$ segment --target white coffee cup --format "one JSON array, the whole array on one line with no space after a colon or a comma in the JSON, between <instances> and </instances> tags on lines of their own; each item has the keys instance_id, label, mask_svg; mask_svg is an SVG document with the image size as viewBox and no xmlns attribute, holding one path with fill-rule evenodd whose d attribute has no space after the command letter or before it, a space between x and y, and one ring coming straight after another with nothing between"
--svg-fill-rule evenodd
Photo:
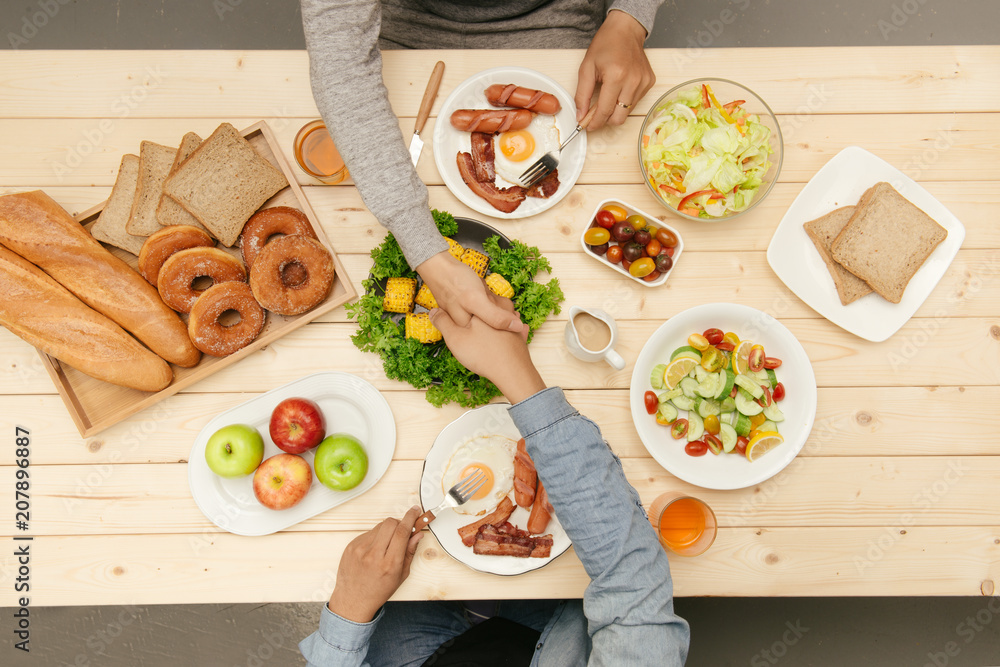
<instances>
[{"instance_id":1,"label":"white coffee cup","mask_svg":"<svg viewBox=\"0 0 1000 667\"><path fill-rule=\"evenodd\" d=\"M565 328L565 343L571 354L581 360L591 362L604 360L618 371L625 367L625 361L614 349L618 333L615 321L609 314L602 310L573 306L569 311L569 319ZM581 314L589 315L595 320L585 317L577 321L577 316Z\"/></svg>"}]
</instances>

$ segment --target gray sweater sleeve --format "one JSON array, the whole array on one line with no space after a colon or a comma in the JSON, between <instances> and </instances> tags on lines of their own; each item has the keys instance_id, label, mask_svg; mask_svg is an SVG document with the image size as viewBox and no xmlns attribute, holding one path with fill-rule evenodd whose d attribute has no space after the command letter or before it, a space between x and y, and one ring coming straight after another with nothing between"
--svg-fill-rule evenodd
<instances>
[{"instance_id":1,"label":"gray sweater sleeve","mask_svg":"<svg viewBox=\"0 0 1000 667\"><path fill-rule=\"evenodd\" d=\"M616 9L624 12L630 15L638 21L645 29L648 37L651 32L657 11L663 0L614 0L610 5L609 10Z\"/></svg>"},{"instance_id":2,"label":"gray sweater sleeve","mask_svg":"<svg viewBox=\"0 0 1000 667\"><path fill-rule=\"evenodd\" d=\"M304 31L309 54L312 91L318 108L365 204L375 216L397 239L411 267L415 268L435 254L447 250L447 244L438 231L430 212L427 189L413 167L396 117L391 108L382 78L382 60L377 45L381 17L380 4L377 0L301 0Z\"/></svg>"}]
</instances>

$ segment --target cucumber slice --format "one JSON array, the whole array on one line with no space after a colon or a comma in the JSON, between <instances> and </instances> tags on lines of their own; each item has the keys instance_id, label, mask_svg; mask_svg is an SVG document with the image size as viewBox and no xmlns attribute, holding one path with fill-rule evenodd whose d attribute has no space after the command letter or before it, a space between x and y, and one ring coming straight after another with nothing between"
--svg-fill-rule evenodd
<instances>
[{"instance_id":1,"label":"cucumber slice","mask_svg":"<svg viewBox=\"0 0 1000 667\"><path fill-rule=\"evenodd\" d=\"M766 371L768 369L762 369L758 371L748 371L747 375L749 376L759 384L769 383L770 381Z\"/></svg>"},{"instance_id":2,"label":"cucumber slice","mask_svg":"<svg viewBox=\"0 0 1000 667\"><path fill-rule=\"evenodd\" d=\"M695 399L682 395L670 399L669 401L679 409L688 411L693 410L695 401Z\"/></svg>"},{"instance_id":3,"label":"cucumber slice","mask_svg":"<svg viewBox=\"0 0 1000 667\"><path fill-rule=\"evenodd\" d=\"M763 390L758 382L756 382L747 375L740 375L735 378L735 384L750 394L755 399L763 396ZM737 407L739 406L738 397L737 399ZM741 409L741 412L747 413Z\"/></svg>"},{"instance_id":4,"label":"cucumber slice","mask_svg":"<svg viewBox=\"0 0 1000 667\"><path fill-rule=\"evenodd\" d=\"M734 429L738 436L748 437L751 427L751 423L749 417L738 413L736 413L737 417L735 422L733 425Z\"/></svg>"},{"instance_id":5,"label":"cucumber slice","mask_svg":"<svg viewBox=\"0 0 1000 667\"><path fill-rule=\"evenodd\" d=\"M698 398L695 403L695 411L703 418L707 417L710 415L719 415L721 411L719 402L712 399L704 399Z\"/></svg>"},{"instance_id":6,"label":"cucumber slice","mask_svg":"<svg viewBox=\"0 0 1000 667\"><path fill-rule=\"evenodd\" d=\"M700 396L706 398L714 398L718 393L718 385L720 381L719 377L713 373L711 373L706 376L704 380L700 382L695 392Z\"/></svg>"},{"instance_id":7,"label":"cucumber slice","mask_svg":"<svg viewBox=\"0 0 1000 667\"><path fill-rule=\"evenodd\" d=\"M700 383L704 381L709 375L709 372L706 370L699 364L694 367L695 379Z\"/></svg>"},{"instance_id":8,"label":"cucumber slice","mask_svg":"<svg viewBox=\"0 0 1000 667\"><path fill-rule=\"evenodd\" d=\"M699 383L696 379L690 377L686 377L681 379L678 385L682 390L682 393L686 396L693 399L696 395L696 390Z\"/></svg>"},{"instance_id":9,"label":"cucumber slice","mask_svg":"<svg viewBox=\"0 0 1000 667\"><path fill-rule=\"evenodd\" d=\"M735 416L734 418L735 411L722 411L718 416L720 424L724 423L730 425L735 422Z\"/></svg>"},{"instance_id":10,"label":"cucumber slice","mask_svg":"<svg viewBox=\"0 0 1000 667\"><path fill-rule=\"evenodd\" d=\"M727 453L731 452L735 447L737 440L737 434L735 429L731 425L724 423L720 423L720 431L719 436L723 446L724 451Z\"/></svg>"},{"instance_id":11,"label":"cucumber slice","mask_svg":"<svg viewBox=\"0 0 1000 667\"><path fill-rule=\"evenodd\" d=\"M666 368L666 364L658 364L651 370L650 383L654 390L660 390L664 388L664 375Z\"/></svg>"},{"instance_id":12,"label":"cucumber slice","mask_svg":"<svg viewBox=\"0 0 1000 667\"><path fill-rule=\"evenodd\" d=\"M735 411L735 399L727 395L721 402L720 408L721 412L725 413L729 413Z\"/></svg>"},{"instance_id":13,"label":"cucumber slice","mask_svg":"<svg viewBox=\"0 0 1000 667\"><path fill-rule=\"evenodd\" d=\"M678 415L678 411L671 403L661 403L656 414L656 418L658 422L671 423L677 419Z\"/></svg>"},{"instance_id":14,"label":"cucumber slice","mask_svg":"<svg viewBox=\"0 0 1000 667\"><path fill-rule=\"evenodd\" d=\"M778 430L777 426L774 422L769 420L766 420L758 426L757 429L758 432L777 432Z\"/></svg>"},{"instance_id":15,"label":"cucumber slice","mask_svg":"<svg viewBox=\"0 0 1000 667\"><path fill-rule=\"evenodd\" d=\"M671 354L670 361L673 361L678 358L685 357L694 359L700 362L702 356L700 351L691 346L683 346L678 348Z\"/></svg>"},{"instance_id":16,"label":"cucumber slice","mask_svg":"<svg viewBox=\"0 0 1000 667\"><path fill-rule=\"evenodd\" d=\"M736 409L743 415L748 417L757 415L764 410L747 392L740 390L735 398Z\"/></svg>"},{"instance_id":17,"label":"cucumber slice","mask_svg":"<svg viewBox=\"0 0 1000 667\"><path fill-rule=\"evenodd\" d=\"M718 400L722 400L728 397L731 392L735 382L735 373L727 368L719 372L721 379L722 377L721 389L715 396Z\"/></svg>"},{"instance_id":18,"label":"cucumber slice","mask_svg":"<svg viewBox=\"0 0 1000 667\"><path fill-rule=\"evenodd\" d=\"M767 419L773 422L780 422L785 419L784 415L780 409L778 408L776 404L772 403L772 405L762 409L763 413Z\"/></svg>"},{"instance_id":19,"label":"cucumber slice","mask_svg":"<svg viewBox=\"0 0 1000 667\"><path fill-rule=\"evenodd\" d=\"M700 439L704 433L704 423L702 418L694 411L689 411L688 415L689 427L687 437L689 442Z\"/></svg>"},{"instance_id":20,"label":"cucumber slice","mask_svg":"<svg viewBox=\"0 0 1000 667\"><path fill-rule=\"evenodd\" d=\"M770 383L770 388L773 389L775 388L778 382L776 375L773 369L765 369L766 374Z\"/></svg>"},{"instance_id":21,"label":"cucumber slice","mask_svg":"<svg viewBox=\"0 0 1000 667\"><path fill-rule=\"evenodd\" d=\"M683 395L682 390L678 387L674 387L676 388L663 392L658 395L658 400L661 404L665 402L675 398Z\"/></svg>"}]
</instances>

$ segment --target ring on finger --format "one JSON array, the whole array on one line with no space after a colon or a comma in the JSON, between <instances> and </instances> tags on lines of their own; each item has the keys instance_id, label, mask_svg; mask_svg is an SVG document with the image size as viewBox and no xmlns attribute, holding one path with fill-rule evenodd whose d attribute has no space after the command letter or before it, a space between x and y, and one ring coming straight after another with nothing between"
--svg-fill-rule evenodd
<instances>
[{"instance_id":1,"label":"ring on finger","mask_svg":"<svg viewBox=\"0 0 1000 667\"><path fill-rule=\"evenodd\" d=\"M627 104L620 101L618 101L616 105L625 109L629 109L632 105L631 104Z\"/></svg>"}]
</instances>

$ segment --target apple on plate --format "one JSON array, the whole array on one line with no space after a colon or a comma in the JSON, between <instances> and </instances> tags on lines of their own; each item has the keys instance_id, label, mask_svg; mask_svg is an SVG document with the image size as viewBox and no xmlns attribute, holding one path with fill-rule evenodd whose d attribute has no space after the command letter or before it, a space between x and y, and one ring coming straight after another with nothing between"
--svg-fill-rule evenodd
<instances>
[{"instance_id":1,"label":"apple on plate","mask_svg":"<svg viewBox=\"0 0 1000 667\"><path fill-rule=\"evenodd\" d=\"M359 485L368 472L368 458L364 448L358 439L346 433L337 433L326 437L319 445L315 453L314 464L317 477L324 485L333 490L349 490Z\"/></svg>"},{"instance_id":2,"label":"apple on plate","mask_svg":"<svg viewBox=\"0 0 1000 667\"><path fill-rule=\"evenodd\" d=\"M291 454L300 454L318 445L326 436L326 425L324 416L316 403L310 399L295 397L282 400L271 413L269 432L272 440L279 449Z\"/></svg>"},{"instance_id":3,"label":"apple on plate","mask_svg":"<svg viewBox=\"0 0 1000 667\"><path fill-rule=\"evenodd\" d=\"M243 424L233 424L217 430L208 440L205 450L205 457L208 467L216 474L222 477L238 477L247 475L254 471L262 461L264 453L264 444L262 436L254 427Z\"/></svg>"},{"instance_id":4,"label":"apple on plate","mask_svg":"<svg viewBox=\"0 0 1000 667\"><path fill-rule=\"evenodd\" d=\"M287 509L297 504L304 498L312 483L312 471L307 461L299 455L283 453L267 458L256 470L253 480L254 495L261 504L273 510Z\"/></svg>"}]
</instances>

